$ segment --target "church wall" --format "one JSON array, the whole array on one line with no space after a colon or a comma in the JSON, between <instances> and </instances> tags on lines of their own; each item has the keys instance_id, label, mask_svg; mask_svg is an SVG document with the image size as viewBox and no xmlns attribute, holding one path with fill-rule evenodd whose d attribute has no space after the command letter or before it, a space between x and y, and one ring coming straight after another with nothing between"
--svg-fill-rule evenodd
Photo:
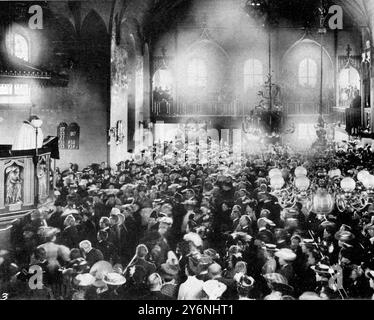
<instances>
[{"instance_id":1,"label":"church wall","mask_svg":"<svg viewBox=\"0 0 374 320\"><path fill-rule=\"evenodd\" d=\"M243 85L243 67L246 60L250 58L259 59L262 63L264 76L268 75L268 35L263 28L257 27L244 19L238 21L236 25L228 25L222 28L208 27L206 33L202 26L187 23L179 25L177 30L170 31L161 36L153 45L153 59L162 57L162 48L166 48L166 55L174 61L169 66L176 75L178 85L177 92L178 99L186 85L186 74L185 67L187 63L186 57L193 56L193 51L198 52L199 43L208 39L214 44L216 53L212 53L213 44L209 49L201 50L201 58L209 57L208 62L213 81L209 85L214 87L209 89L217 92L225 85L230 86L234 97L246 103L246 107L252 108L259 103L258 91L265 89L257 87L244 92ZM351 55L359 55L361 51L361 37L359 32L348 24L346 30L338 31L337 40L337 48L335 48L335 38L334 31L329 30L324 37L324 63L329 74L325 76L325 87L331 88L331 100L335 105L334 70L336 66L336 56L346 56L348 44L352 48ZM315 52L314 57L319 70L320 59L319 50L320 36L315 29L308 33L303 30L286 26L272 31L272 59L273 81L277 83L280 79L284 61L290 53L289 49L301 39L314 40ZM215 57L222 54L221 49L228 55L227 61ZM296 79L285 79L287 83ZM222 76L222 82L215 81ZM226 36L231 31L231 37ZM305 47L306 52L310 49Z\"/></svg>"}]
</instances>

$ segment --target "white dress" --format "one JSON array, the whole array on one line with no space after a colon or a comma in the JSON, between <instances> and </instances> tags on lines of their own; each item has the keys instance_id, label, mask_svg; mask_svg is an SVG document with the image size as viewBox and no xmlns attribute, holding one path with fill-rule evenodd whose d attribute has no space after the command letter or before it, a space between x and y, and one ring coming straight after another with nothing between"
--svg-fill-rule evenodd
<instances>
[{"instance_id":1,"label":"white dress","mask_svg":"<svg viewBox=\"0 0 374 320\"><path fill-rule=\"evenodd\" d=\"M196 276L189 276L187 280L183 283L180 286L178 296L178 300L201 300L203 296L203 286L204 282L203 281L196 278Z\"/></svg>"},{"instance_id":2,"label":"white dress","mask_svg":"<svg viewBox=\"0 0 374 320\"><path fill-rule=\"evenodd\" d=\"M37 145L38 149L42 147L44 138L43 135L41 128L38 128L37 144L36 143L36 134L35 129L29 122L25 121L20 128L18 132L16 135L14 142L12 146L12 150L28 150L35 149Z\"/></svg>"}]
</instances>

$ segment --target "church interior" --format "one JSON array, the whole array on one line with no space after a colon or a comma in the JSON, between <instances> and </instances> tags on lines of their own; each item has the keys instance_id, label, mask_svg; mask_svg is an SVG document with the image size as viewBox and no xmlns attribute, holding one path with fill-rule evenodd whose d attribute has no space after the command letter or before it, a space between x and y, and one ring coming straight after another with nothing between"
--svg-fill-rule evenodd
<instances>
[{"instance_id":1,"label":"church interior","mask_svg":"<svg viewBox=\"0 0 374 320\"><path fill-rule=\"evenodd\" d=\"M76 182L81 188L81 174L90 174L94 163L103 173L120 172L123 165L134 164L145 167L146 157L156 166L182 166L186 163L209 171L209 166L221 166L231 172L249 159L266 162L269 169L282 170L283 180L275 179L258 169L256 179L268 178L268 190L284 209L295 208L295 203L303 202L282 193L284 184L293 184L284 175L285 163L274 159L282 152L302 157L314 150L325 156L337 150L369 152L374 144L374 72L372 58L374 38L374 0L75 0L55 1L0 1L0 244L10 250L13 222L44 206L56 210L56 199ZM359 212L374 204L374 182L368 178L363 182L370 196L349 185L353 179L362 182L355 172L345 178L330 200L328 195L309 189L309 184L318 184L310 175L314 164L321 170L321 162L329 163L329 158L317 159L309 168L305 161L291 160L308 169L309 179L298 180L301 197L319 214L326 214L331 200L340 211L355 210ZM104 189L122 189L120 184L109 179ZM132 183L139 178L136 174L127 179L124 173L123 182ZM71 185L59 185L68 176ZM330 194L332 187L318 186ZM359 167L369 174L372 167ZM344 169L330 166L327 171ZM28 125L30 132L28 138L24 127ZM131 254L122 261L129 262ZM21 130L26 137L19 138Z\"/></svg>"},{"instance_id":2,"label":"church interior","mask_svg":"<svg viewBox=\"0 0 374 320\"><path fill-rule=\"evenodd\" d=\"M43 135L57 136L59 131L72 124L79 128L79 146L70 147L60 139L60 159L56 166L65 167L72 162L84 167L94 162L106 162L112 166L130 157L132 153L156 142L174 140L176 136L184 134L186 123L198 121L213 139L220 139L228 143L241 136L243 120L259 105L269 105L269 92L267 83L271 74L272 95L271 103L274 108L281 108L288 126L295 125L295 134L288 137L296 146L309 147L315 137L314 126L321 111L328 123L335 124L340 135L345 133L346 119L345 111L350 105L357 89L361 98L359 122L354 129L371 133L371 69L370 57L365 58L371 51L372 1L338 1L324 6L342 5L343 29L330 30L326 21L326 33L321 36L318 9L321 1L278 1L267 13L261 8L262 1L145 1L54 1L41 3L43 29L30 29L28 25L31 15L27 11L34 2L2 2L1 16L3 41L1 70L2 90L0 144L13 144L14 131L31 114L37 114L43 121ZM322 107L320 111L321 55L321 44L323 48ZM277 22L264 21L270 17ZM5 42L10 37L15 41ZM9 87L14 82L14 91Z\"/></svg>"}]
</instances>

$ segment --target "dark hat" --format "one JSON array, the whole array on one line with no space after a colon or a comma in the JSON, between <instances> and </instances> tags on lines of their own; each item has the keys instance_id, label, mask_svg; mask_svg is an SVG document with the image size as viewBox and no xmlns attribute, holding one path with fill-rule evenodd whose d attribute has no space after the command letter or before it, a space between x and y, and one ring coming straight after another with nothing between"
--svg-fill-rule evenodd
<instances>
[{"instance_id":1,"label":"dark hat","mask_svg":"<svg viewBox=\"0 0 374 320\"><path fill-rule=\"evenodd\" d=\"M180 270L179 264L173 264L168 261L167 262L161 265L161 270L164 274L175 277L174 276L178 275L178 274Z\"/></svg>"},{"instance_id":2,"label":"dark hat","mask_svg":"<svg viewBox=\"0 0 374 320\"><path fill-rule=\"evenodd\" d=\"M311 267L312 270L316 272L316 273L324 276L328 276L331 275L332 269L327 265L323 264L319 262L317 265Z\"/></svg>"},{"instance_id":3,"label":"dark hat","mask_svg":"<svg viewBox=\"0 0 374 320\"><path fill-rule=\"evenodd\" d=\"M71 267L74 269L79 270L84 270L87 266L88 268L87 262L84 258L80 257L79 257L70 262Z\"/></svg>"}]
</instances>

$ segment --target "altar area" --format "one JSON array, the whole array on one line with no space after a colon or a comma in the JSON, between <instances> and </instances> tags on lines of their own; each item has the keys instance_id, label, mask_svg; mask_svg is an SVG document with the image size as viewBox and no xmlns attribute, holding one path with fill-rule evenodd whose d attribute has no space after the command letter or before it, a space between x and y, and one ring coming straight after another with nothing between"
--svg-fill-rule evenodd
<instances>
[{"instance_id":1,"label":"altar area","mask_svg":"<svg viewBox=\"0 0 374 320\"><path fill-rule=\"evenodd\" d=\"M51 175L51 159L56 158L55 149L49 139L49 143L45 143L36 154L36 150L26 150L12 151L10 145L0 145L0 227L6 226L14 220L23 216L40 206L42 206L51 201L53 189Z\"/></svg>"}]
</instances>

